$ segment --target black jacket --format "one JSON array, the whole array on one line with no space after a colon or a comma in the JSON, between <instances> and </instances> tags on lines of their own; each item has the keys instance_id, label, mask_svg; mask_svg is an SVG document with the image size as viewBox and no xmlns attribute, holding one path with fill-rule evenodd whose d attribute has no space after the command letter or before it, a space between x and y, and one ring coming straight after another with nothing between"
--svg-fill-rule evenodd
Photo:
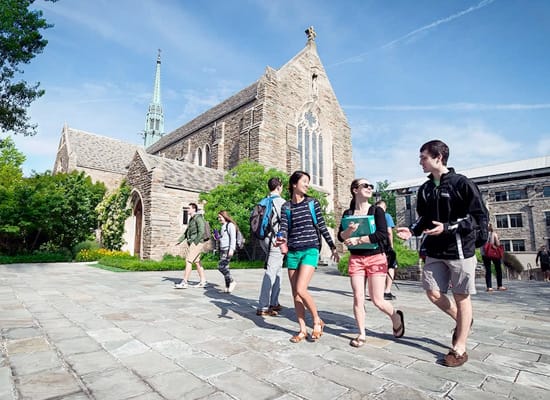
<instances>
[{"instance_id":1,"label":"black jacket","mask_svg":"<svg viewBox=\"0 0 550 400\"><path fill-rule=\"evenodd\" d=\"M453 168L449 168L449 172L441 176L440 185L436 187L431 174L428 180L419 188L417 196L417 211L419 218L410 228L414 235L420 236L424 230L433 228L432 220L444 223L444 230L442 234L436 236L432 235L426 236L423 246L426 250L426 256L443 259L462 259L472 257L475 253L476 230L478 229L478 224L484 223L486 216L484 203L478 188L474 183L464 176L456 173Z\"/></svg>"}]
</instances>

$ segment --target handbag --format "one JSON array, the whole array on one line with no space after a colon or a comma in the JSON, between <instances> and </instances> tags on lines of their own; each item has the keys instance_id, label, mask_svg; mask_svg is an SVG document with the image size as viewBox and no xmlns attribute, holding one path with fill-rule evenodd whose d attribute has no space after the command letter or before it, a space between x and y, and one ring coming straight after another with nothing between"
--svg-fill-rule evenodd
<instances>
[{"instance_id":1,"label":"handbag","mask_svg":"<svg viewBox=\"0 0 550 400\"><path fill-rule=\"evenodd\" d=\"M488 242L486 243L485 243L483 249L484 247L485 256L491 259L492 260L501 260L504 254L504 249L502 245L498 246L495 245Z\"/></svg>"}]
</instances>

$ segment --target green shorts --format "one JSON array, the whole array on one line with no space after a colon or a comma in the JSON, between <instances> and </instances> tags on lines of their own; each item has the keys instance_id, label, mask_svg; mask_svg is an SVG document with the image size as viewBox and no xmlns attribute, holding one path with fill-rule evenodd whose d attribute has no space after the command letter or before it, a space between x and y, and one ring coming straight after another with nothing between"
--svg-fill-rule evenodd
<instances>
[{"instance_id":1,"label":"green shorts","mask_svg":"<svg viewBox=\"0 0 550 400\"><path fill-rule=\"evenodd\" d=\"M287 268L290 270L294 270L298 269L302 265L308 265L317 268L319 259L319 249L315 248L309 248L309 249L294 251L289 251L287 255Z\"/></svg>"}]
</instances>

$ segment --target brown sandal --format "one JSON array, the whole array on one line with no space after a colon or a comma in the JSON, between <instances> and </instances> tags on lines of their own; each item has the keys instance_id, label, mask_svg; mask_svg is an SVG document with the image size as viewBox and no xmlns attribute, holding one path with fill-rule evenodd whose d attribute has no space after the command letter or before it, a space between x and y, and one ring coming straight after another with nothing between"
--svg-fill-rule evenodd
<instances>
[{"instance_id":1,"label":"brown sandal","mask_svg":"<svg viewBox=\"0 0 550 400\"><path fill-rule=\"evenodd\" d=\"M307 338L307 332L301 331L299 333L293 336L288 340L293 343L298 343L303 340Z\"/></svg>"},{"instance_id":2,"label":"brown sandal","mask_svg":"<svg viewBox=\"0 0 550 400\"><path fill-rule=\"evenodd\" d=\"M396 313L400 318L401 322L400 327L396 329L394 327L393 330L393 334L395 338L400 338L404 336L405 330L404 314L403 313L401 310L397 310Z\"/></svg>"},{"instance_id":3,"label":"brown sandal","mask_svg":"<svg viewBox=\"0 0 550 400\"><path fill-rule=\"evenodd\" d=\"M312 340L318 340L322 336L325 325L325 323L321 320L318 321L320 322L314 323L314 327L311 336ZM315 329L316 327L320 327L320 329Z\"/></svg>"}]
</instances>

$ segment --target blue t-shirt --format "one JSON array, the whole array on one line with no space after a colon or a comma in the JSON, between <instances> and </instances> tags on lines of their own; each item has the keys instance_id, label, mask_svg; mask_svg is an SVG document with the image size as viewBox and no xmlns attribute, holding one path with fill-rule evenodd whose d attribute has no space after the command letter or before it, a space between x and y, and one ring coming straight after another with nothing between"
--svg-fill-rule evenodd
<instances>
[{"instance_id":1,"label":"blue t-shirt","mask_svg":"<svg viewBox=\"0 0 550 400\"><path fill-rule=\"evenodd\" d=\"M392 217L389 213L385 213L386 223L388 228L394 228L395 226L395 224Z\"/></svg>"}]
</instances>

